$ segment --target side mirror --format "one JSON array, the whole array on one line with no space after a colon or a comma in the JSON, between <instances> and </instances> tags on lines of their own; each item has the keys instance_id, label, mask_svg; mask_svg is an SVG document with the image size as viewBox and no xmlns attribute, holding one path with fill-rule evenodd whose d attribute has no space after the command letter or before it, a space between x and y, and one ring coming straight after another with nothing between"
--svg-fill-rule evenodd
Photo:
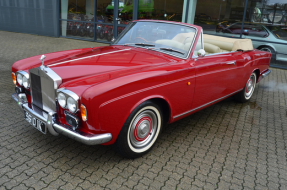
<instances>
[{"instance_id":1,"label":"side mirror","mask_svg":"<svg viewBox=\"0 0 287 190\"><path fill-rule=\"evenodd\" d=\"M204 49L200 49L197 53L198 56L200 57L204 57L206 53Z\"/></svg>"}]
</instances>

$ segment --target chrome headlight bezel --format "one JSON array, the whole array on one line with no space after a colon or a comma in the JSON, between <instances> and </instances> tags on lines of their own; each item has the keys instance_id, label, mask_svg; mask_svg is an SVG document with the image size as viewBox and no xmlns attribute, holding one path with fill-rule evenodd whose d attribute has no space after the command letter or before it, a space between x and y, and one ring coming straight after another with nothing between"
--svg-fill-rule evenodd
<instances>
[{"instance_id":1,"label":"chrome headlight bezel","mask_svg":"<svg viewBox=\"0 0 287 190\"><path fill-rule=\"evenodd\" d=\"M77 109L77 101L73 99L75 98L70 97L68 97L67 102L67 107L70 112L75 113Z\"/></svg>"},{"instance_id":2,"label":"chrome headlight bezel","mask_svg":"<svg viewBox=\"0 0 287 190\"><path fill-rule=\"evenodd\" d=\"M66 103L64 107L63 106L59 104L63 109L67 109L72 113L77 113L75 112L79 111L79 96L73 92L69 90L63 88L59 89L57 91L57 99L60 93L64 94L66 99ZM75 102L75 109L73 109L69 108L68 103L68 99L71 98L73 99L71 100ZM58 99L57 101L59 102Z\"/></svg>"},{"instance_id":3,"label":"chrome headlight bezel","mask_svg":"<svg viewBox=\"0 0 287 190\"><path fill-rule=\"evenodd\" d=\"M57 98L59 105L63 108L65 108L67 104L67 99L65 95L61 92L59 94L58 92ZM61 99L62 98L64 99Z\"/></svg>"},{"instance_id":4,"label":"chrome headlight bezel","mask_svg":"<svg viewBox=\"0 0 287 190\"><path fill-rule=\"evenodd\" d=\"M29 78L28 78L25 76L24 75L22 81L23 79L23 84L24 88L28 89L30 87Z\"/></svg>"},{"instance_id":5,"label":"chrome headlight bezel","mask_svg":"<svg viewBox=\"0 0 287 190\"><path fill-rule=\"evenodd\" d=\"M24 86L27 90L28 89L30 88L30 81L29 74L27 72L23 71L17 71L16 74L16 80L20 86ZM26 81L26 85L24 85L24 78L27 78L25 79Z\"/></svg>"},{"instance_id":6,"label":"chrome headlight bezel","mask_svg":"<svg viewBox=\"0 0 287 190\"><path fill-rule=\"evenodd\" d=\"M22 75L18 73L16 76L16 77L18 84L22 86L23 84L23 75Z\"/></svg>"}]
</instances>

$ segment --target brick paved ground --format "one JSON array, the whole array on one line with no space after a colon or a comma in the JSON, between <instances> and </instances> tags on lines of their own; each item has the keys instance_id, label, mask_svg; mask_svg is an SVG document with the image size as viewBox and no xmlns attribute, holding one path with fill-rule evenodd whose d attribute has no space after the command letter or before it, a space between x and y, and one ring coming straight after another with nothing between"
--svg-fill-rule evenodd
<instances>
[{"instance_id":1,"label":"brick paved ground","mask_svg":"<svg viewBox=\"0 0 287 190\"><path fill-rule=\"evenodd\" d=\"M43 135L24 121L22 114L10 96L14 91L14 86L11 79L11 66L16 60L39 54L67 49L94 46L100 45L96 43L66 39L38 36L0 31L0 185L0 189L59 189L192 189L287 189L287 90L287 70L271 69L273 73L259 84L250 102L243 104L237 103L230 98L166 127L153 150L143 157L133 160L124 159L118 156L111 146L86 146L63 136L55 137L49 134Z\"/></svg>"}]
</instances>

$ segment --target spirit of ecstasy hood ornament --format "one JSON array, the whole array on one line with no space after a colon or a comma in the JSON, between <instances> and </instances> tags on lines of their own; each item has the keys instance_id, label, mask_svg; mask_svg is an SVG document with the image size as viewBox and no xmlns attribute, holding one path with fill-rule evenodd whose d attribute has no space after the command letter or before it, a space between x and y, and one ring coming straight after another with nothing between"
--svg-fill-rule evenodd
<instances>
[{"instance_id":1,"label":"spirit of ecstasy hood ornament","mask_svg":"<svg viewBox=\"0 0 287 190\"><path fill-rule=\"evenodd\" d=\"M43 71L44 67L44 59L47 57L44 55L42 55L40 59L38 59L42 61L42 65L40 67Z\"/></svg>"}]
</instances>

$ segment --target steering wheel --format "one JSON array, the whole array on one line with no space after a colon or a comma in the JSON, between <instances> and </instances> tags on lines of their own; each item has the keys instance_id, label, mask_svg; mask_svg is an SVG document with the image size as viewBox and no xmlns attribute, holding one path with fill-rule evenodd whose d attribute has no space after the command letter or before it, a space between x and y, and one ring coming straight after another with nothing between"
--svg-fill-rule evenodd
<instances>
[{"instance_id":1,"label":"steering wheel","mask_svg":"<svg viewBox=\"0 0 287 190\"><path fill-rule=\"evenodd\" d=\"M186 37L183 43L184 44L185 44L187 39L191 37Z\"/></svg>"},{"instance_id":2,"label":"steering wheel","mask_svg":"<svg viewBox=\"0 0 287 190\"><path fill-rule=\"evenodd\" d=\"M135 38L134 39L134 40L139 39L143 40L143 41L147 42L147 40L141 37L137 37Z\"/></svg>"}]
</instances>

